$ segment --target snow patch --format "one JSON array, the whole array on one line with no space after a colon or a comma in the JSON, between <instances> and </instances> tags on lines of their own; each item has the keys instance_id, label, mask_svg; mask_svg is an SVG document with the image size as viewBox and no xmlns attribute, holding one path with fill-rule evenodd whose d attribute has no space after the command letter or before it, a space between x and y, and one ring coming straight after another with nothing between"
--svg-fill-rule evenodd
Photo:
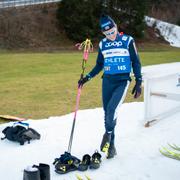
<instances>
[{"instance_id":1,"label":"snow patch","mask_svg":"<svg viewBox=\"0 0 180 180\"><path fill-rule=\"evenodd\" d=\"M180 26L175 25L170 23L165 22L151 17L145 16L145 20L146 24L150 27L154 27L154 28L159 30L161 36L163 36L165 40L169 42L171 46L178 47L180 47Z\"/></svg>"},{"instance_id":2,"label":"snow patch","mask_svg":"<svg viewBox=\"0 0 180 180\"><path fill-rule=\"evenodd\" d=\"M162 146L166 146L168 142L180 145L180 133L179 129L180 125L180 113L161 121L157 124L149 128L145 128L142 120L143 118L144 104L135 102L133 103L124 103L119 110L118 115L116 131L116 146L118 154L115 158L110 160L106 159L104 154L102 152L102 160L101 167L96 170L88 170L84 172L75 171L64 175L55 174L53 163L54 159L64 153L67 149L74 113L59 117L52 117L42 120L27 120L31 127L37 130L41 135L41 139L32 141L28 144L21 146L17 143L11 142L7 140L0 141L0 162L0 179L7 180L20 180L23 176L23 169L34 164L45 163L50 164L51 174L51 179L54 180L62 179L69 180L76 180L76 173L85 178L85 174L89 176L94 180L111 180L155 180L160 179L167 180L171 179L175 180L179 180L179 171L180 165L178 161L166 158L159 153L159 148ZM97 148L99 151L99 148L102 136L104 132L104 116L102 108L98 108L92 109L78 111L73 143L72 148L72 155L74 155L81 159L84 154L89 153L91 156ZM0 132L7 126L12 125L12 122L0 125ZM0 136L3 136L1 132Z\"/></svg>"}]
</instances>

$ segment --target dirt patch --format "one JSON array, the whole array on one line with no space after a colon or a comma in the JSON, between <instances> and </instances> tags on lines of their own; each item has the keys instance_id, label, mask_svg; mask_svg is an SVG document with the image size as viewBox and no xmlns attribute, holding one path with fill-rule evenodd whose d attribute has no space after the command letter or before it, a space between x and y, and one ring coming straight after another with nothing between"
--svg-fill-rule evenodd
<instances>
[{"instance_id":1,"label":"dirt patch","mask_svg":"<svg viewBox=\"0 0 180 180\"><path fill-rule=\"evenodd\" d=\"M47 49L52 48L57 49L63 49L66 44L71 45L72 43L68 41L66 35L61 29L57 21L56 16L57 3L53 3L49 4L21 7L15 8L10 8L2 10L0 14L0 49L28 49L26 48L34 49L32 48Z\"/></svg>"}]
</instances>

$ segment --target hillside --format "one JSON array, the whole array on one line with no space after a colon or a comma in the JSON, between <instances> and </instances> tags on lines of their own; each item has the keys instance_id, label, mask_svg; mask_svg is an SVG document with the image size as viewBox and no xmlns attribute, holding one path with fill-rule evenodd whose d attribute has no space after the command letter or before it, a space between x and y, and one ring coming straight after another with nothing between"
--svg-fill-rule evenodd
<instances>
[{"instance_id":1,"label":"hillside","mask_svg":"<svg viewBox=\"0 0 180 180\"><path fill-rule=\"evenodd\" d=\"M62 30L58 26L56 19L56 15L57 3L53 3L49 4L39 5L15 8L11 8L5 9L0 12L0 49L22 49L33 48L41 50L41 49L46 50L51 49L56 49L56 48L60 49L65 47L71 45L71 43L67 38Z\"/></svg>"},{"instance_id":2,"label":"hillside","mask_svg":"<svg viewBox=\"0 0 180 180\"><path fill-rule=\"evenodd\" d=\"M38 5L32 6L28 6L16 8L9 8L1 10L0 15L0 49L19 50L48 51L73 49L74 42L71 42L66 36L64 31L57 21L56 16L56 12L58 5L57 3L52 3L50 4ZM147 44L151 46L157 45L165 47L164 46L169 45L161 37L157 37L154 32L154 29L146 27L144 35L144 39L138 39L137 42L139 47L143 49ZM159 17L160 11L156 8L150 10L150 15L154 17ZM166 13L168 17L171 17L173 23L175 18L172 13L172 11L167 11L170 13ZM167 20L165 14L162 19Z\"/></svg>"},{"instance_id":3,"label":"hillside","mask_svg":"<svg viewBox=\"0 0 180 180\"><path fill-rule=\"evenodd\" d=\"M148 16L156 18L169 23L180 25L180 11L177 9L180 9L180 1L178 0L150 0L153 2L150 5L149 9Z\"/></svg>"}]
</instances>

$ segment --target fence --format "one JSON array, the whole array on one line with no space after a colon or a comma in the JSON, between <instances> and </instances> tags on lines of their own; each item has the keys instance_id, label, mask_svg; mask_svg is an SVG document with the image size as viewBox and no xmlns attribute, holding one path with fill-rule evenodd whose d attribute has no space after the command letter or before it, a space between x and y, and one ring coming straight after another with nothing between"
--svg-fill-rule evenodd
<instances>
[{"instance_id":1,"label":"fence","mask_svg":"<svg viewBox=\"0 0 180 180\"><path fill-rule=\"evenodd\" d=\"M0 9L12 7L16 7L23 6L31 5L42 4L47 3L58 2L62 0L0 0Z\"/></svg>"},{"instance_id":2,"label":"fence","mask_svg":"<svg viewBox=\"0 0 180 180\"><path fill-rule=\"evenodd\" d=\"M149 67L143 67L147 69L145 70L143 74L144 82L144 118L147 127L152 123L158 120L163 119L180 111L180 63L176 61L176 63L163 64L159 65L153 65Z\"/></svg>"}]
</instances>

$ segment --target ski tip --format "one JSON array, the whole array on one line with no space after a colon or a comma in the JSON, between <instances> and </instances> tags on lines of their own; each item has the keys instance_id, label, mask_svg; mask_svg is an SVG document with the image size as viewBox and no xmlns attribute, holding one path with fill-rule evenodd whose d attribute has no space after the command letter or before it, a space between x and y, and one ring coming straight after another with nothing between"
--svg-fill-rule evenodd
<instances>
[{"instance_id":1,"label":"ski tip","mask_svg":"<svg viewBox=\"0 0 180 180\"><path fill-rule=\"evenodd\" d=\"M83 177L78 174L76 174L76 176L77 180L92 180L92 179L89 175L85 174L85 179L83 179Z\"/></svg>"},{"instance_id":2,"label":"ski tip","mask_svg":"<svg viewBox=\"0 0 180 180\"><path fill-rule=\"evenodd\" d=\"M17 116L5 115L0 115L0 119L6 120L9 121L25 121L26 119L25 118L15 117Z\"/></svg>"},{"instance_id":3,"label":"ski tip","mask_svg":"<svg viewBox=\"0 0 180 180\"><path fill-rule=\"evenodd\" d=\"M76 176L77 180L83 180L83 178L78 174L76 174Z\"/></svg>"},{"instance_id":4,"label":"ski tip","mask_svg":"<svg viewBox=\"0 0 180 180\"><path fill-rule=\"evenodd\" d=\"M90 178L91 177L85 174L86 179L89 180L93 180Z\"/></svg>"}]
</instances>

